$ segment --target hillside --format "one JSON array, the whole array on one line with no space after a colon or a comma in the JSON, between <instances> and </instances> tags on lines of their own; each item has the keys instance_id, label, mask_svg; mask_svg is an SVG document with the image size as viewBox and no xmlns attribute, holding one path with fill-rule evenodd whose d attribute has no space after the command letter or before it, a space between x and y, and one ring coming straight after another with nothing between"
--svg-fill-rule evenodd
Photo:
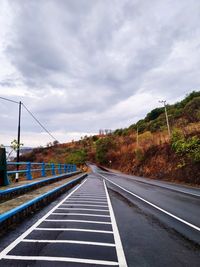
<instances>
[{"instance_id":1,"label":"hillside","mask_svg":"<svg viewBox=\"0 0 200 267\"><path fill-rule=\"evenodd\" d=\"M153 178L192 184L196 184L200 185L200 92L195 91L188 95L181 101L172 105L167 105L170 128L172 134L170 139L167 130L165 112L164 108L157 108L148 113L145 118L125 129L118 129L107 135L97 136L86 136L79 141L62 144L50 144L45 148L40 147L35 149L30 153L21 156L21 160L29 161L62 162L76 163L80 166L84 166L85 161L92 161L107 167L119 170L126 173Z\"/></svg>"}]
</instances>

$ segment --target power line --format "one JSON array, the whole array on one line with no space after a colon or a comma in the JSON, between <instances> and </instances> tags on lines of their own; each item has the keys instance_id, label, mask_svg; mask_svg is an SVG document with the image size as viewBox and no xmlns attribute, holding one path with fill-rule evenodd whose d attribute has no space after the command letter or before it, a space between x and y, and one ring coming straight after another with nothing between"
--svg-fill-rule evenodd
<instances>
[{"instance_id":1,"label":"power line","mask_svg":"<svg viewBox=\"0 0 200 267\"><path fill-rule=\"evenodd\" d=\"M26 106L22 103L23 106L32 117L43 129L44 130L56 141L58 140L45 128L42 124L33 114Z\"/></svg>"},{"instance_id":2,"label":"power line","mask_svg":"<svg viewBox=\"0 0 200 267\"><path fill-rule=\"evenodd\" d=\"M22 105L26 110L32 117L42 128L45 132L49 134L50 137L56 141L58 140L45 128L42 124L33 114L24 104L25 103L20 102L20 101L18 102L7 98L1 97L0 98L0 99L8 101L19 105L21 103Z\"/></svg>"},{"instance_id":3,"label":"power line","mask_svg":"<svg viewBox=\"0 0 200 267\"><path fill-rule=\"evenodd\" d=\"M19 104L19 102L6 98L2 97L0 97L0 99L2 99L16 104Z\"/></svg>"}]
</instances>

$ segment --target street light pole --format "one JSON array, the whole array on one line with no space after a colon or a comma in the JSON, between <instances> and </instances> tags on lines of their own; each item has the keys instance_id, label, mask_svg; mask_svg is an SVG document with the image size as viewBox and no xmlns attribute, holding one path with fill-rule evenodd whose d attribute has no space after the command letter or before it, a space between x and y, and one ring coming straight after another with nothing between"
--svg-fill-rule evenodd
<instances>
[{"instance_id":1,"label":"street light pole","mask_svg":"<svg viewBox=\"0 0 200 267\"><path fill-rule=\"evenodd\" d=\"M166 119L167 125L168 130L169 138L171 137L171 133L169 123L168 115L166 105L166 100L161 100L163 101L159 101L159 102L164 104L165 112Z\"/></svg>"},{"instance_id":2,"label":"street light pole","mask_svg":"<svg viewBox=\"0 0 200 267\"><path fill-rule=\"evenodd\" d=\"M21 123L21 106L22 104L20 100L19 105L19 110L18 125L18 132L17 147L17 171L19 170L19 166L18 162L19 164L20 147L20 139ZM18 182L19 176L19 175L20 174L16 173L15 181Z\"/></svg>"}]
</instances>

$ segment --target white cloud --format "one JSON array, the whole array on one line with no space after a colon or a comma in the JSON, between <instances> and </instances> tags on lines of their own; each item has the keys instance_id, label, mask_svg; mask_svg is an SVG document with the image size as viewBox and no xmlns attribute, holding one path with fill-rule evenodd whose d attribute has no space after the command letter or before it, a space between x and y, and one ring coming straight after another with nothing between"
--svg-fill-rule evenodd
<instances>
[{"instance_id":1,"label":"white cloud","mask_svg":"<svg viewBox=\"0 0 200 267\"><path fill-rule=\"evenodd\" d=\"M43 124L62 141L79 136L86 132L97 132L101 128L112 128L125 127L142 117L151 109L159 105L158 100L163 98L172 103L194 89L199 90L200 79L198 73L200 62L200 27L199 17L200 3L195 0L160 1L118 0L103 1L99 0L89 1L59 0L32 1L20 0L3 0L0 4L0 60L2 68L0 68L0 95L23 101ZM0 109L2 128L1 142L9 142L16 134L17 108L1 102ZM49 137L43 134L39 126L23 110L22 123L22 129L23 139L33 145L50 142ZM41 135L41 139L35 138L37 134Z\"/></svg>"}]
</instances>

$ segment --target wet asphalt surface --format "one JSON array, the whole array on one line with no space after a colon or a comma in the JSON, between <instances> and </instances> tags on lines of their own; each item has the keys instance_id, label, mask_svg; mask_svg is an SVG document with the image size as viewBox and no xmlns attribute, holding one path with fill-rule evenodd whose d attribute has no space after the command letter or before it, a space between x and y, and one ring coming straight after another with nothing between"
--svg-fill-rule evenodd
<instances>
[{"instance_id":1,"label":"wet asphalt surface","mask_svg":"<svg viewBox=\"0 0 200 267\"><path fill-rule=\"evenodd\" d=\"M192 266L196 267L199 266L200 258L200 246L197 244L187 239L173 228L159 220L159 217L153 213L151 209L145 208L140 205L136 202L129 200L116 191L110 189L109 192L114 210L123 245L128 266L145 266L160 266Z\"/></svg>"},{"instance_id":2,"label":"wet asphalt surface","mask_svg":"<svg viewBox=\"0 0 200 267\"><path fill-rule=\"evenodd\" d=\"M99 172L111 181L115 182L117 184L150 202L155 205L174 215L195 226L200 227L200 196L195 196L188 194L184 194L178 191L167 189L163 187L153 185L139 182L135 181L123 176L118 176L110 174L103 173ZM174 229L181 234L186 238L200 244L200 232L174 219L151 207L135 197L129 194L118 188L114 185L110 184L111 187L121 193L125 197L134 203L138 203L141 209L145 210L150 208L152 214L158 218L161 222L166 224L169 227Z\"/></svg>"},{"instance_id":3,"label":"wet asphalt surface","mask_svg":"<svg viewBox=\"0 0 200 267\"><path fill-rule=\"evenodd\" d=\"M111 200L121 239L128 266L132 267L137 266L199 266L200 260L200 252L199 233L154 209L146 204L124 192L108 182L106 183ZM199 203L199 198L187 195L157 187L139 183L113 175L101 173L117 183L119 183L143 197L147 198L163 208L168 209L187 220L198 225L200 224ZM8 254L21 255L30 255L34 256L41 255L60 257L84 258L117 262L117 255L115 247L110 247L76 244L64 244L60 243L54 244L21 242ZM115 243L113 234L104 233L65 231L59 229L55 231L32 231L25 239L62 240L72 240L91 242ZM42 210L32 215L14 229L1 237L0 244L0 252L2 250L51 209L70 193L69 192ZM5 259L0 261L0 266L68 266L72 267L93 266L108 266L106 265L101 265L82 263L47 261L33 261L11 260ZM80 228L101 231L112 231L112 225L108 224L103 224L72 222L67 222L45 221L40 224L39 228ZM73 207L75 212L88 214L88 210L76 210L80 208L90 209L89 214L100 215L109 215L109 211L101 211L108 208L106 207L77 206L77 202ZM101 189L101 197L105 197L103 188L101 183L102 179L98 175L92 174L90 178L98 177L97 185L91 183L89 187L93 195L99 196L97 194ZM65 220L68 216L66 215L50 215L48 219L53 220L61 219ZM92 218L86 215L81 215L81 219L93 221L100 219L97 216ZM102 222L110 222L110 217L100 217ZM78 215L70 215L70 219L76 220ZM59 209L56 213L66 212L67 210ZM85 188L83 193L87 193L89 188ZM82 205L92 204L86 202Z\"/></svg>"}]
</instances>

